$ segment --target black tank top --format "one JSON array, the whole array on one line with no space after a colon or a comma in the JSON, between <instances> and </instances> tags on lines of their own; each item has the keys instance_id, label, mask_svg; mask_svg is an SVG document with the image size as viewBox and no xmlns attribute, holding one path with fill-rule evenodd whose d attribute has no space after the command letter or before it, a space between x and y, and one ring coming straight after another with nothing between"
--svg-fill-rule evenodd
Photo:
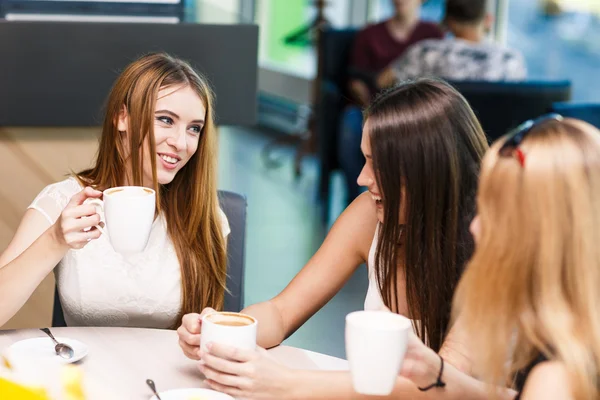
<instances>
[{"instance_id":1,"label":"black tank top","mask_svg":"<svg viewBox=\"0 0 600 400\"><path fill-rule=\"evenodd\" d=\"M539 364L543 362L548 361L544 355L540 355L534 359L529 365L518 373L515 378L515 387L518 393L514 400L520 400L522 391L525 385L527 379L532 370Z\"/></svg>"}]
</instances>

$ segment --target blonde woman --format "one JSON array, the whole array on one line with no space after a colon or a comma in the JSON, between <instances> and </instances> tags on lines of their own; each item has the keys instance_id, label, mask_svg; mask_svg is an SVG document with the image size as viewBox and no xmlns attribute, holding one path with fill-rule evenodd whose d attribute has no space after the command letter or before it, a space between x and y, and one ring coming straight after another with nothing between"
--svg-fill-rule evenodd
<instances>
[{"instance_id":1,"label":"blonde woman","mask_svg":"<svg viewBox=\"0 0 600 400\"><path fill-rule=\"evenodd\" d=\"M46 276L54 270L67 325L121 326L163 328L173 328L179 325L181 315L208 307L222 308L226 278L226 237L229 232L228 221L218 205L216 182L216 134L213 119L213 94L205 79L198 75L187 63L164 54L150 54L133 62L119 76L109 95L97 159L93 167L47 187L40 193L27 210L10 244L0 256L0 325L16 313ZM107 238L94 228L101 220L94 206L84 202L89 198L99 198L103 189L123 185L145 186L156 190L158 211L146 249L140 254L126 259L114 251Z\"/></svg>"},{"instance_id":2,"label":"blonde woman","mask_svg":"<svg viewBox=\"0 0 600 400\"><path fill-rule=\"evenodd\" d=\"M518 392L517 399L528 400L534 399L587 400L599 398L600 334L600 131L589 124L576 120L562 118L554 114L525 124L512 135L497 142L484 158L478 197L478 215L473 221L471 229L476 240L476 250L458 287L454 310L468 335L476 370L493 388L513 383ZM430 351L421 344L422 359Z\"/></svg>"}]
</instances>

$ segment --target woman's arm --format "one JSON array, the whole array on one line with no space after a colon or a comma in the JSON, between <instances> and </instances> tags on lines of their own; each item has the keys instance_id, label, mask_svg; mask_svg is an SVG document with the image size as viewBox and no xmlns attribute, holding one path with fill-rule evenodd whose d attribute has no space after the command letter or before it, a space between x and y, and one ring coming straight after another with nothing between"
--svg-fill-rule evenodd
<instances>
[{"instance_id":1,"label":"woman's arm","mask_svg":"<svg viewBox=\"0 0 600 400\"><path fill-rule=\"evenodd\" d=\"M360 264L366 260L377 224L376 210L371 198L363 194L352 203L337 220L318 251L282 292L273 299L247 307L242 312L254 316L259 322L257 341L260 346L268 348L278 345L297 329L336 294ZM189 358L198 359L201 326L199 314L189 314L183 317L182 324L178 330L180 347ZM214 311L206 309L203 313Z\"/></svg>"},{"instance_id":2,"label":"woman's arm","mask_svg":"<svg viewBox=\"0 0 600 400\"><path fill-rule=\"evenodd\" d=\"M49 228L49 223L43 215L37 211L30 209L25 214L13 239L8 247L0 257L0 290L2 307L0 307L0 326L4 324L18 312L41 282L61 259L66 251L56 239L53 230ZM23 248L27 249L21 252Z\"/></svg>"},{"instance_id":3,"label":"woman's arm","mask_svg":"<svg viewBox=\"0 0 600 400\"><path fill-rule=\"evenodd\" d=\"M461 372L448 363L444 363L444 379L446 387L432 389L426 392L422 392L408 379L401 377L397 379L393 392L388 396L376 396L360 395L353 390L350 373L344 372L306 371L293 371L294 382L293 387L296 391L288 398L292 399L337 400L349 400L405 399L420 400L438 399L443 400L481 400L488 399L490 393L485 384ZM498 400L508 400L515 396L507 392L498 397ZM433 371L431 383L436 381L438 371Z\"/></svg>"},{"instance_id":4,"label":"woman's arm","mask_svg":"<svg viewBox=\"0 0 600 400\"><path fill-rule=\"evenodd\" d=\"M337 220L321 247L305 266L279 295L268 301L247 307L243 312L253 316L259 320L258 345L268 348L279 344L293 333L332 298L342 287L359 265L366 261L377 223L376 211L372 199L363 193L352 203Z\"/></svg>"},{"instance_id":5,"label":"woman's arm","mask_svg":"<svg viewBox=\"0 0 600 400\"><path fill-rule=\"evenodd\" d=\"M359 265L366 261L377 223L376 211L371 199L363 194L352 203L337 220L318 251L280 294L268 301L247 307L244 312L256 317L259 321L258 344L263 347L272 347L279 344L301 326L337 293Z\"/></svg>"},{"instance_id":6,"label":"woman's arm","mask_svg":"<svg viewBox=\"0 0 600 400\"><path fill-rule=\"evenodd\" d=\"M361 399L406 398L421 400L436 399L487 399L490 393L489 387L471 376L472 364L468 344L469 335L464 331L460 316L449 333L440 352L445 361L442 379L447 385L443 388L435 388L425 392L418 391L418 387L425 387L436 382L441 366L440 356L421 342L415 335L411 334L400 375L392 393L386 397L372 397L357 394L353 389L350 373L346 371L334 372L294 370L283 367L276 362L262 349L256 352L242 350L217 344L210 346L209 354L202 354L203 363L200 368L207 378L207 383L215 389L238 397L252 399ZM508 400L514 398L515 392L501 387L498 398L502 400Z\"/></svg>"},{"instance_id":7,"label":"woman's arm","mask_svg":"<svg viewBox=\"0 0 600 400\"><path fill-rule=\"evenodd\" d=\"M100 232L94 228L88 232L81 232L85 228L96 226L100 221L93 205L81 205L89 197L100 197L101 193L88 188L73 197L56 223L52 225L39 211L31 209L27 210L10 244L0 256L0 300L2 305L0 309L0 326L7 322L25 303L37 287L59 262L70 248L81 248L91 239L99 238Z\"/></svg>"},{"instance_id":8,"label":"woman's arm","mask_svg":"<svg viewBox=\"0 0 600 400\"><path fill-rule=\"evenodd\" d=\"M348 88L353 100L362 108L366 108L370 102L370 96L371 98L369 87L364 81L357 79L351 79L348 84Z\"/></svg>"},{"instance_id":9,"label":"woman's arm","mask_svg":"<svg viewBox=\"0 0 600 400\"><path fill-rule=\"evenodd\" d=\"M406 399L427 400L431 399L450 400L488 399L490 392L488 386L456 368L452 363L456 359L462 362L464 354L457 355L450 349L442 349L446 355L442 379L447 384L442 388L435 388L425 392L418 390L418 386L424 387L436 382L441 364L439 356L432 350L426 347L416 336L412 335L402 368L392 393L388 396L367 396L356 393L353 388L350 373L346 371L314 371L289 369L278 364L262 349L256 352L238 349L215 343L209 346L209 352L202 355L203 364L198 365L206 377L208 385L214 389L237 397L251 399L314 399L343 400L350 399L363 400L392 399ZM498 400L510 400L515 396L514 391L503 388L499 390Z\"/></svg>"}]
</instances>

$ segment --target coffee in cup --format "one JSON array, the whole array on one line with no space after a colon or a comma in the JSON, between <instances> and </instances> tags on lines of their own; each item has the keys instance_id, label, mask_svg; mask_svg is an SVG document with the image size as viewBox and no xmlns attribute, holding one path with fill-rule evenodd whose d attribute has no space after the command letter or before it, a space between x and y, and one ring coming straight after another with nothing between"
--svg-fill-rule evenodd
<instances>
[{"instance_id":1,"label":"coffee in cup","mask_svg":"<svg viewBox=\"0 0 600 400\"><path fill-rule=\"evenodd\" d=\"M216 312L203 316L202 323L201 341L203 346L208 343L212 342L224 344L234 347L252 350L256 348L257 320L253 317L245 314L230 312Z\"/></svg>"},{"instance_id":2,"label":"coffee in cup","mask_svg":"<svg viewBox=\"0 0 600 400\"><path fill-rule=\"evenodd\" d=\"M242 314L238 313L224 312L209 314L206 319L218 325L231 326L242 326L251 325L255 323L255 319L249 316Z\"/></svg>"}]
</instances>

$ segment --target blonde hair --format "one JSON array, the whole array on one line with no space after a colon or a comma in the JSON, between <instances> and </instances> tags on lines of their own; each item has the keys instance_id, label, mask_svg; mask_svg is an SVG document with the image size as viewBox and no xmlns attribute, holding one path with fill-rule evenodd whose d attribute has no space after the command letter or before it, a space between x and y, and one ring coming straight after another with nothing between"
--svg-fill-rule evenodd
<instances>
[{"instance_id":1,"label":"blonde hair","mask_svg":"<svg viewBox=\"0 0 600 400\"><path fill-rule=\"evenodd\" d=\"M566 119L542 123L532 129L519 147L525 155L524 167L513 157L499 156L498 151L505 139L494 144L483 161L478 198L478 209L482 230L474 255L466 270L457 290L454 312L473 335L471 343L478 373L493 385L505 386L514 374L528 365L540 354L562 363L568 373L574 398L579 400L599 398L598 383L600 353L600 131L585 122Z\"/></svg>"},{"instance_id":2,"label":"blonde hair","mask_svg":"<svg viewBox=\"0 0 600 400\"><path fill-rule=\"evenodd\" d=\"M205 123L201 132L197 151L169 184L159 186L157 181L156 158L150 157L153 185L157 195L157 207L165 216L169 236L172 241L179 260L181 273L182 301L179 315L172 328L179 326L181 315L198 311L209 306L218 310L223 307L227 272L225 242L222 234L217 193L216 163L217 141L214 117L213 93L206 79L199 75L188 63L165 54L159 53L144 56L130 64L117 79L108 97L106 112L96 163L91 169L75 174L82 184L92 186L100 190L124 184L128 163L132 171L131 184L142 185L143 163L143 146L147 146L149 155L155 153L153 121L156 101L160 90L167 87L190 86L203 102L206 110ZM128 145L123 141L117 127L117 119L124 105L127 109L129 120ZM127 148L140 150L128 152Z\"/></svg>"}]
</instances>

